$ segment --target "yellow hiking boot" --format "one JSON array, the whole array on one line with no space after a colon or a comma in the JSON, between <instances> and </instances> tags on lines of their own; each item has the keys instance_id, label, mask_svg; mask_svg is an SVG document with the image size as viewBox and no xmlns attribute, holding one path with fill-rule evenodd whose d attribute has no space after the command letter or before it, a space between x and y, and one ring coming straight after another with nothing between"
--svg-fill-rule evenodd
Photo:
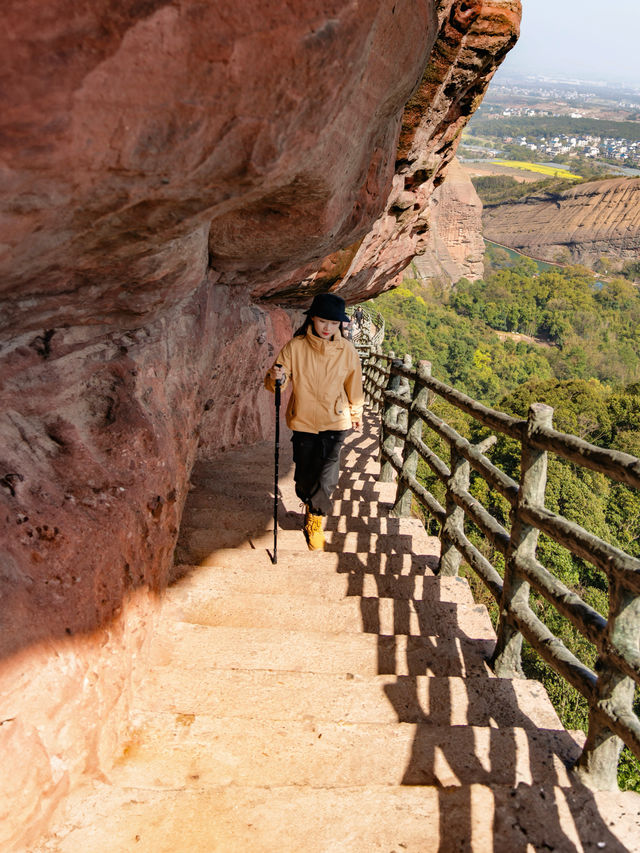
<instances>
[{"instance_id":1,"label":"yellow hiking boot","mask_svg":"<svg viewBox=\"0 0 640 853\"><path fill-rule=\"evenodd\" d=\"M324 550L325 541L322 526L322 516L312 514L307 508L305 512L305 519L304 530L309 550Z\"/></svg>"}]
</instances>

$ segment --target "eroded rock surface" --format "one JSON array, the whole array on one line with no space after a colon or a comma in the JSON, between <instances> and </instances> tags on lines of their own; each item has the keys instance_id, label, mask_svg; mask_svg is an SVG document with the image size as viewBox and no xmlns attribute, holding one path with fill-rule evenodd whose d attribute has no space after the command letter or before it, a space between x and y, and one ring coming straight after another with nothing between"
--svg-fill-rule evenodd
<instances>
[{"instance_id":1,"label":"eroded rock surface","mask_svg":"<svg viewBox=\"0 0 640 853\"><path fill-rule=\"evenodd\" d=\"M468 175L455 159L447 169L443 183L435 190L430 199L430 225L427 244L421 254L415 256L412 266L416 276L425 279L437 279L446 284L456 283L462 276L472 281L483 277L484 269L484 242L482 234L482 204Z\"/></svg>"},{"instance_id":2,"label":"eroded rock surface","mask_svg":"<svg viewBox=\"0 0 640 853\"><path fill-rule=\"evenodd\" d=\"M288 309L304 306L313 292L335 287L349 300L365 298L389 286L420 246L428 230L428 199L497 66L517 36L520 6L516 0L362 0L300 0L294 4L240 0L206 3L195 0L95 0L85 5L69 0L8 0L3 7L0 197L3 219L0 243L0 567L2 712L0 729L7 755L32 757L38 772L28 779L4 770L2 845L21 844L83 772L99 773L112 759L126 715L131 662L142 653L156 595L167 582L191 466L198 453L263 437L272 427L272 399L260 388L260 378L297 319Z\"/></svg>"},{"instance_id":3,"label":"eroded rock surface","mask_svg":"<svg viewBox=\"0 0 640 853\"><path fill-rule=\"evenodd\" d=\"M622 178L588 182L554 195L540 194L519 202L485 207L483 216L484 232L487 238L520 251L530 256L549 261L565 260L592 265L604 256L623 259L636 259L640 252L640 178Z\"/></svg>"}]
</instances>

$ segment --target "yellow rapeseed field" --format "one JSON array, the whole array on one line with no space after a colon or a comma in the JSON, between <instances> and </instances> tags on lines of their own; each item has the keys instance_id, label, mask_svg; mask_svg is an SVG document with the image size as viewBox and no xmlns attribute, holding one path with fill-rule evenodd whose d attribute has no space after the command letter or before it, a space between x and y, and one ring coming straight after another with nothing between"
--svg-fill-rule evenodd
<instances>
[{"instance_id":1,"label":"yellow rapeseed field","mask_svg":"<svg viewBox=\"0 0 640 853\"><path fill-rule=\"evenodd\" d=\"M523 161L501 160L493 160L492 163L498 165L522 169L542 174L546 176L576 180L580 180L581 176L575 174L565 169L558 167L554 167Z\"/></svg>"}]
</instances>

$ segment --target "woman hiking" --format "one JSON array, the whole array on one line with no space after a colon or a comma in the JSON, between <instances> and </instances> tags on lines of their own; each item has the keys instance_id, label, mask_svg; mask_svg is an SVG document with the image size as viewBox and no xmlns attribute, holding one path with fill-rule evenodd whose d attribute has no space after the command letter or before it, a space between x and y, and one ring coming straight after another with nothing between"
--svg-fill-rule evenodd
<instances>
[{"instance_id":1,"label":"woman hiking","mask_svg":"<svg viewBox=\"0 0 640 853\"><path fill-rule=\"evenodd\" d=\"M282 388L291 382L292 390L286 413L286 423L292 431L293 456L295 467L294 477L296 493L305 505L304 531L309 550L322 550L324 546L322 518L331 512L331 496L338 482L341 447L350 429L361 430L364 399L360 361L354 346L343 335L342 324L349 322L343 299L335 294L321 294L315 296L304 323L280 352L273 367L267 373L264 384L268 390L274 391L276 381L281 380Z\"/></svg>"}]
</instances>

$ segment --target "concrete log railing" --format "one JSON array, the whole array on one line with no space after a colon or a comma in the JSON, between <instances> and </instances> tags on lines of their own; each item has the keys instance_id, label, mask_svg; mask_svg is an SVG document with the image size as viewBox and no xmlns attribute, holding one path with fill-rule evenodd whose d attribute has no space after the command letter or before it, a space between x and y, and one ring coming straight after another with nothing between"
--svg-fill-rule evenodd
<instances>
[{"instance_id":1,"label":"concrete log railing","mask_svg":"<svg viewBox=\"0 0 640 853\"><path fill-rule=\"evenodd\" d=\"M635 686L640 683L640 561L544 507L548 452L634 488L640 488L640 459L624 453L603 449L552 428L553 408L536 402L524 421L487 407L432 377L430 362L422 361L413 370L409 356L401 361L375 347L362 352L365 391L370 405L383 416L380 444L383 482L398 477L394 513L403 516L410 513L412 496L439 522L441 543L440 575L456 575L463 557L480 578L499 605L498 640L491 663L498 677L522 677L521 650L523 637L554 670L584 696L589 705L589 728L584 750L574 769L584 783L595 789L617 790L617 765L623 742L640 759L640 721L632 709ZM539 531L606 574L609 587L609 613L606 619L566 586L535 557ZM514 438L521 446L521 469L519 483L509 477L484 455L496 440L495 435L474 446L428 408L435 394L493 431ZM529 602L532 587L596 647L597 658L595 672L578 659L535 613ZM471 468L511 505L511 530L505 529L470 492ZM505 560L504 578L465 534L465 520L469 518ZM444 507L415 476L420 457L447 489ZM448 443L450 458L448 465L422 440L424 424Z\"/></svg>"}]
</instances>

